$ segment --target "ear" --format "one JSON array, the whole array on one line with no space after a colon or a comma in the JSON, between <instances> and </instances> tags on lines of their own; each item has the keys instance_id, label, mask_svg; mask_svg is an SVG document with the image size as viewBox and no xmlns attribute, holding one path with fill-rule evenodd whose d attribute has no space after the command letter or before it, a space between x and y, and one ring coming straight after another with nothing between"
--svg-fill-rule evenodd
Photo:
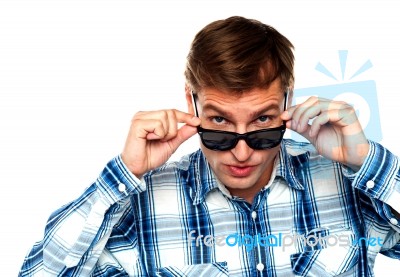
<instances>
[{"instance_id":1,"label":"ear","mask_svg":"<svg viewBox=\"0 0 400 277\"><path fill-rule=\"evenodd\" d=\"M193 115L195 114L194 110L193 101L192 92L188 84L185 84L185 95L188 109L188 113Z\"/></svg>"}]
</instances>

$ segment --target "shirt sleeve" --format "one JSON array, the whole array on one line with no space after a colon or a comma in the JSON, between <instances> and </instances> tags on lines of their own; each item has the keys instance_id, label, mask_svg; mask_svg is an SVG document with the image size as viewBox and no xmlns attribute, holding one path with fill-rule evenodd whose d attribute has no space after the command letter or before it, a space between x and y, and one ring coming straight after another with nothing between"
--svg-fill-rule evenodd
<instances>
[{"instance_id":1,"label":"shirt sleeve","mask_svg":"<svg viewBox=\"0 0 400 277\"><path fill-rule=\"evenodd\" d=\"M379 144L374 142L370 142L370 151L361 169L354 175L355 177L353 183L356 188L362 191L371 198L374 199L379 200L388 205L394 210L400 213L400 165L399 158L383 147ZM400 227L400 224L391 224L398 228ZM390 223L394 223L393 219Z\"/></svg>"},{"instance_id":2,"label":"shirt sleeve","mask_svg":"<svg viewBox=\"0 0 400 277\"><path fill-rule=\"evenodd\" d=\"M353 187L360 191L362 198L366 196L370 201L360 200L366 207L366 218L364 218L368 226L366 226L368 233L381 234L385 233L385 242L380 252L388 256L395 258L400 259L400 219L396 213L400 214L400 162L399 158L379 144L374 142L370 141L370 149L366 159L358 172L354 173L349 168L343 167L345 176L351 180Z\"/></svg>"},{"instance_id":3,"label":"shirt sleeve","mask_svg":"<svg viewBox=\"0 0 400 277\"><path fill-rule=\"evenodd\" d=\"M344 171L346 177L352 180L353 187L359 190L373 200L380 201L386 207L382 207L381 211L384 212L380 215L388 219L388 221L396 230L400 232L400 219L397 220L392 212L392 209L399 213L400 213L400 162L398 157L379 144L371 141L369 141L370 149L364 163L358 172L354 173L346 167Z\"/></svg>"},{"instance_id":4,"label":"shirt sleeve","mask_svg":"<svg viewBox=\"0 0 400 277\"><path fill-rule=\"evenodd\" d=\"M129 195L145 191L145 185L129 171L123 163L121 157L117 156L108 163L95 182L76 200L54 212L50 217L47 223L43 240L35 244L24 260L19 276L24 276L63 275L68 272L68 276L90 276L96 267L101 267L98 262L101 255L111 254L104 249L115 226L123 226L119 221L129 213L131 208ZM103 258L99 260L108 260Z\"/></svg>"}]
</instances>

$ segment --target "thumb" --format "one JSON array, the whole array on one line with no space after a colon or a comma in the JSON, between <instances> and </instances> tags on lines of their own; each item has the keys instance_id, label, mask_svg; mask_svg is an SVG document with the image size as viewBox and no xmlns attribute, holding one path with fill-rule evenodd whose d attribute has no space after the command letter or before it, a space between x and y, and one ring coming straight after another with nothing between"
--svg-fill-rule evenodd
<instances>
[{"instance_id":1,"label":"thumb","mask_svg":"<svg viewBox=\"0 0 400 277\"><path fill-rule=\"evenodd\" d=\"M311 126L309 125L307 125L307 126L303 132L298 131L296 127L298 126L293 126L293 124L292 120L290 120L286 122L286 127L297 133L302 136L308 140L312 143L314 143L315 139L316 138L309 135Z\"/></svg>"},{"instance_id":2,"label":"thumb","mask_svg":"<svg viewBox=\"0 0 400 277\"><path fill-rule=\"evenodd\" d=\"M197 133L197 128L186 124L179 129L178 130L177 134L174 138L169 141L170 142L170 146L174 149L174 151L184 142Z\"/></svg>"}]
</instances>

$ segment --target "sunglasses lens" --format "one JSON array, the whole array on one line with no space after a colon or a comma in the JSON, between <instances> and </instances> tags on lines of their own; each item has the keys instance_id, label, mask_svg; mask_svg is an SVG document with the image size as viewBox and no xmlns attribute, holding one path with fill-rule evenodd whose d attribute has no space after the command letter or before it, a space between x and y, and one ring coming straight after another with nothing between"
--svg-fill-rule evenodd
<instances>
[{"instance_id":1,"label":"sunglasses lens","mask_svg":"<svg viewBox=\"0 0 400 277\"><path fill-rule=\"evenodd\" d=\"M282 141L285 130L285 126L283 125L278 128L268 129L252 132L244 134L238 134L229 132L210 130L200 128L199 132L202 142L204 146L212 150L223 151L233 149L236 145L240 139L244 139L249 146L254 149L259 150L272 148L278 146Z\"/></svg>"},{"instance_id":2,"label":"sunglasses lens","mask_svg":"<svg viewBox=\"0 0 400 277\"><path fill-rule=\"evenodd\" d=\"M272 131L267 131L255 133L248 136L247 140L246 140L250 147L254 148L255 149L267 149L272 148L278 145L281 141L283 137L283 132L279 130L276 130Z\"/></svg>"},{"instance_id":3,"label":"sunglasses lens","mask_svg":"<svg viewBox=\"0 0 400 277\"><path fill-rule=\"evenodd\" d=\"M216 132L209 132L205 131L207 132L202 132L201 137L203 144L208 148L214 150L220 150L220 151L232 149L236 143L235 136L231 134L222 133Z\"/></svg>"}]
</instances>

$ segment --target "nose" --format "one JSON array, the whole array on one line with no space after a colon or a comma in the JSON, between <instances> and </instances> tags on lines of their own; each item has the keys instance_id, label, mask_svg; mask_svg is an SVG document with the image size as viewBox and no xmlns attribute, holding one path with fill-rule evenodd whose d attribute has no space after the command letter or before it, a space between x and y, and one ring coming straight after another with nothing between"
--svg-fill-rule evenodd
<instances>
[{"instance_id":1,"label":"nose","mask_svg":"<svg viewBox=\"0 0 400 277\"><path fill-rule=\"evenodd\" d=\"M249 159L251 155L254 151L254 149L250 148L247 144L244 139L240 139L235 147L231 151L238 161L243 162Z\"/></svg>"}]
</instances>

